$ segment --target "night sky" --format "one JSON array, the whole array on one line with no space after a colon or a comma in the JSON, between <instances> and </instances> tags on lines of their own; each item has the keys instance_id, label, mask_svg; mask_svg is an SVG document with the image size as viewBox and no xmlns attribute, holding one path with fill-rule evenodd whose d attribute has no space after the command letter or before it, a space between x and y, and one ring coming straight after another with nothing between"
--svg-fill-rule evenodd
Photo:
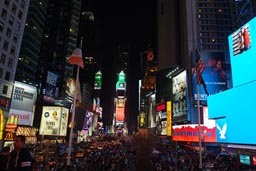
<instances>
[{"instance_id":1,"label":"night sky","mask_svg":"<svg viewBox=\"0 0 256 171\"><path fill-rule=\"evenodd\" d=\"M136 128L136 120L138 112L138 92L137 84L141 74L139 62L139 52L146 50L149 44L153 47L155 47L156 24L156 4L155 0L111 0L107 1L97 0L84 1L84 8L93 12L94 14L96 27L94 53L102 63L100 67L103 73L102 103L103 111L103 118L104 122L109 124L112 121L109 116L113 113L113 97L115 92L116 72L114 69L116 64L113 62L113 58L117 56L117 47L120 45L128 45L130 48L130 59L128 59L127 88L127 106L129 115L128 120L128 127Z\"/></svg>"}]
</instances>

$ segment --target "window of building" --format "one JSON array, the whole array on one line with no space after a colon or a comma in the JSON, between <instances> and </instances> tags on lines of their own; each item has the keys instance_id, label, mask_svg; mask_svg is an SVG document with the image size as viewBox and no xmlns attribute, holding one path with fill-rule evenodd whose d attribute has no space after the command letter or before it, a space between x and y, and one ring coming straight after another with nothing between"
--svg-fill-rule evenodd
<instances>
[{"instance_id":1,"label":"window of building","mask_svg":"<svg viewBox=\"0 0 256 171\"><path fill-rule=\"evenodd\" d=\"M18 22L16 22L15 27L16 31L18 31L19 33L20 29L20 23Z\"/></svg>"},{"instance_id":2,"label":"window of building","mask_svg":"<svg viewBox=\"0 0 256 171\"><path fill-rule=\"evenodd\" d=\"M18 34L15 33L13 37L13 42L17 43L18 39Z\"/></svg>"},{"instance_id":3,"label":"window of building","mask_svg":"<svg viewBox=\"0 0 256 171\"><path fill-rule=\"evenodd\" d=\"M25 7L25 2L26 1L22 0L20 2L20 7L23 8Z\"/></svg>"},{"instance_id":4,"label":"window of building","mask_svg":"<svg viewBox=\"0 0 256 171\"><path fill-rule=\"evenodd\" d=\"M3 32L4 27L4 23L0 21L0 32Z\"/></svg>"},{"instance_id":5,"label":"window of building","mask_svg":"<svg viewBox=\"0 0 256 171\"><path fill-rule=\"evenodd\" d=\"M12 68L13 64L13 59L11 58L9 58L8 65L9 68Z\"/></svg>"},{"instance_id":6,"label":"window of building","mask_svg":"<svg viewBox=\"0 0 256 171\"><path fill-rule=\"evenodd\" d=\"M11 36L11 29L9 28L7 28L6 32L6 36L10 38Z\"/></svg>"},{"instance_id":7,"label":"window of building","mask_svg":"<svg viewBox=\"0 0 256 171\"><path fill-rule=\"evenodd\" d=\"M13 3L12 10L13 14L15 15L17 10L17 6Z\"/></svg>"},{"instance_id":8,"label":"window of building","mask_svg":"<svg viewBox=\"0 0 256 171\"><path fill-rule=\"evenodd\" d=\"M1 15L1 17L5 20L7 16L7 11L4 9L3 8Z\"/></svg>"},{"instance_id":9,"label":"window of building","mask_svg":"<svg viewBox=\"0 0 256 171\"><path fill-rule=\"evenodd\" d=\"M10 52L13 56L15 54L15 50L16 50L15 46L12 46Z\"/></svg>"},{"instance_id":10,"label":"window of building","mask_svg":"<svg viewBox=\"0 0 256 171\"><path fill-rule=\"evenodd\" d=\"M23 12L19 10L18 14L18 18L21 19L22 19L23 15Z\"/></svg>"},{"instance_id":11,"label":"window of building","mask_svg":"<svg viewBox=\"0 0 256 171\"><path fill-rule=\"evenodd\" d=\"M12 74L8 71L6 71L5 78L6 81L9 81L10 80L10 76Z\"/></svg>"},{"instance_id":12,"label":"window of building","mask_svg":"<svg viewBox=\"0 0 256 171\"><path fill-rule=\"evenodd\" d=\"M10 2L10 0L5 0L5 2L4 2L6 6L9 6Z\"/></svg>"},{"instance_id":13,"label":"window of building","mask_svg":"<svg viewBox=\"0 0 256 171\"><path fill-rule=\"evenodd\" d=\"M6 85L3 86L2 94L7 95L8 91L8 86Z\"/></svg>"},{"instance_id":14,"label":"window of building","mask_svg":"<svg viewBox=\"0 0 256 171\"><path fill-rule=\"evenodd\" d=\"M0 79L2 79L3 75L3 68L0 68Z\"/></svg>"},{"instance_id":15,"label":"window of building","mask_svg":"<svg viewBox=\"0 0 256 171\"><path fill-rule=\"evenodd\" d=\"M13 25L14 21L14 17L12 16L10 16L9 19L9 24L12 25Z\"/></svg>"},{"instance_id":16,"label":"window of building","mask_svg":"<svg viewBox=\"0 0 256 171\"><path fill-rule=\"evenodd\" d=\"M0 59L0 63L4 65L6 60L6 55L2 53Z\"/></svg>"},{"instance_id":17,"label":"window of building","mask_svg":"<svg viewBox=\"0 0 256 171\"><path fill-rule=\"evenodd\" d=\"M5 41L3 45L3 49L8 50L9 44L9 42L5 40Z\"/></svg>"}]
</instances>

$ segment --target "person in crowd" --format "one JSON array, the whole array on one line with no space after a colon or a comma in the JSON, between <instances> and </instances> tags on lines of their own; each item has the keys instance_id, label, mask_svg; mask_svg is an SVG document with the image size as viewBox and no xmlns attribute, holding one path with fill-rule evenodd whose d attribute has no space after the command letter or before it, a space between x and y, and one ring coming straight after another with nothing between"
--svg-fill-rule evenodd
<instances>
[{"instance_id":1,"label":"person in crowd","mask_svg":"<svg viewBox=\"0 0 256 171\"><path fill-rule=\"evenodd\" d=\"M0 153L0 169L1 171L5 171L6 169L8 159L10 152L10 146L5 146Z\"/></svg>"},{"instance_id":2,"label":"person in crowd","mask_svg":"<svg viewBox=\"0 0 256 171\"><path fill-rule=\"evenodd\" d=\"M7 163L7 171L32 171L33 169L33 159L30 152L26 147L25 149L25 136L21 135L19 135L15 137L14 144L14 149L10 154L10 156Z\"/></svg>"}]
</instances>

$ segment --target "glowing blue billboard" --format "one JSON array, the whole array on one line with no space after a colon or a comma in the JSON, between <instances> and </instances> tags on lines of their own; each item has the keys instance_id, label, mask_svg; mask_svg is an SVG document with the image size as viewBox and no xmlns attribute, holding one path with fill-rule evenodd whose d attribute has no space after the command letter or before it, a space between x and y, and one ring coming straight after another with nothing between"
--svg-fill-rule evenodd
<instances>
[{"instance_id":1,"label":"glowing blue billboard","mask_svg":"<svg viewBox=\"0 0 256 171\"><path fill-rule=\"evenodd\" d=\"M241 27L236 31L229 36L228 39L230 49L230 57L232 73L233 83L233 87L238 86L247 83L251 81L256 80L256 56L255 58L256 50L256 18L254 18L251 20L246 24Z\"/></svg>"},{"instance_id":2,"label":"glowing blue billboard","mask_svg":"<svg viewBox=\"0 0 256 171\"><path fill-rule=\"evenodd\" d=\"M256 104L255 97L256 97L256 93L255 89L256 85L256 81L240 86L236 87L214 95L207 98L208 108L208 117L211 119L216 119L216 126L219 127L216 132L217 142L228 143L251 144L256 144L255 124L256 116L255 108Z\"/></svg>"}]
</instances>

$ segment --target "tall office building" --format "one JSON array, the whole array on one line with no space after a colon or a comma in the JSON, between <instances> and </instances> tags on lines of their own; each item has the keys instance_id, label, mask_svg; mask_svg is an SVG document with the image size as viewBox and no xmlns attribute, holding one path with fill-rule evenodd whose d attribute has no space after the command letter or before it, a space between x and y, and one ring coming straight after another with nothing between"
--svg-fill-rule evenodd
<instances>
[{"instance_id":1,"label":"tall office building","mask_svg":"<svg viewBox=\"0 0 256 171\"><path fill-rule=\"evenodd\" d=\"M1 106L4 110L8 110L14 82L15 78L16 68L18 62L18 58L20 51L21 44L25 23L27 17L27 13L30 1L20 0L19 1L15 0L0 0L0 15L1 13L0 20L0 96Z\"/></svg>"},{"instance_id":2,"label":"tall office building","mask_svg":"<svg viewBox=\"0 0 256 171\"><path fill-rule=\"evenodd\" d=\"M19 61L17 66L17 70L15 78L15 80L28 83L28 84L32 84L36 85L36 81L37 69L40 56L41 44L43 38L45 25L45 21L47 16L47 10L48 0L31 0L29 5L28 14L24 31L19 57Z\"/></svg>"},{"instance_id":3,"label":"tall office building","mask_svg":"<svg viewBox=\"0 0 256 171\"><path fill-rule=\"evenodd\" d=\"M157 81L157 93L156 97L157 103L166 102L171 99L173 103L173 112L187 110L187 114L183 114L179 117L185 116L184 119L178 121L174 124L194 123L198 122L196 103L199 97L201 105L207 106L207 96L232 88L232 77L230 69L230 61L228 41L228 37L232 32L236 30L255 16L255 0L238 1L220 0L210 1L212 0L175 0L171 1L165 0L159 0L157 6L158 16L158 38L157 50L158 64L158 72L160 76ZM176 70L177 67L187 70L186 83L188 92L185 96L190 98L185 103L186 108L183 107L183 102L174 98L175 92L171 89L175 89L172 78L176 77L180 73L180 69ZM204 89L201 85L198 93L196 90L197 85L195 81L195 77L191 74L199 57L203 60L205 67L203 77L206 85ZM211 74L212 70L222 74L214 78ZM199 52L196 56L196 48Z\"/></svg>"},{"instance_id":4,"label":"tall office building","mask_svg":"<svg viewBox=\"0 0 256 171\"><path fill-rule=\"evenodd\" d=\"M41 73L45 73L49 70L53 72L58 75L59 85L60 91L66 88L60 85L66 85L66 78L68 75L73 76L73 67L67 62L67 58L71 55L73 50L76 48L79 43L78 33L78 29L80 18L81 4L81 0L49 0L47 16L44 33L44 37L42 43L38 71L38 75L39 77ZM41 78L37 78L38 81Z\"/></svg>"}]
</instances>

